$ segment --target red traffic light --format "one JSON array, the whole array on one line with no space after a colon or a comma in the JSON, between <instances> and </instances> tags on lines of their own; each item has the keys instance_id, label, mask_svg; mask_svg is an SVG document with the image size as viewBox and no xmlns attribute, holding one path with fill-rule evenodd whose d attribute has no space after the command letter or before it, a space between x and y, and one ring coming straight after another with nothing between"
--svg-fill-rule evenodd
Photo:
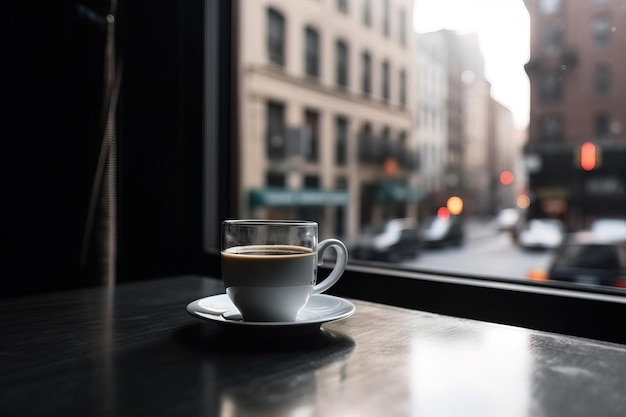
<instances>
[{"instance_id":1,"label":"red traffic light","mask_svg":"<svg viewBox=\"0 0 626 417\"><path fill-rule=\"evenodd\" d=\"M593 143L589 142L585 142L580 149L580 165L582 169L586 171L590 171L596 168L597 162L597 148Z\"/></svg>"}]
</instances>

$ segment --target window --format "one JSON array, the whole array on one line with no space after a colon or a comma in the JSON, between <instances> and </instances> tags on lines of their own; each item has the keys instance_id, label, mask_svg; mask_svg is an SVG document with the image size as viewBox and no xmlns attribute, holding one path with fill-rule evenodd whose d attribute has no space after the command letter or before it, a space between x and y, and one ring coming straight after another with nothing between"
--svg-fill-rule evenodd
<instances>
[{"instance_id":1,"label":"window","mask_svg":"<svg viewBox=\"0 0 626 417\"><path fill-rule=\"evenodd\" d=\"M371 57L368 51L364 51L361 56L361 90L365 96L370 96L372 91L372 66Z\"/></svg>"},{"instance_id":2,"label":"window","mask_svg":"<svg viewBox=\"0 0 626 417\"><path fill-rule=\"evenodd\" d=\"M335 121L336 148L335 149L335 163L339 166L345 166L347 162L348 130L348 120L344 117L338 116Z\"/></svg>"},{"instance_id":3,"label":"window","mask_svg":"<svg viewBox=\"0 0 626 417\"><path fill-rule=\"evenodd\" d=\"M393 145L391 139L391 132L389 127L385 126L382 131L380 141L381 153L379 157L381 161L383 161L388 158L393 156L393 151L392 153Z\"/></svg>"},{"instance_id":4,"label":"window","mask_svg":"<svg viewBox=\"0 0 626 417\"><path fill-rule=\"evenodd\" d=\"M285 65L285 20L282 14L271 8L267 9L267 43L268 59L272 62L279 65Z\"/></svg>"},{"instance_id":5,"label":"window","mask_svg":"<svg viewBox=\"0 0 626 417\"><path fill-rule=\"evenodd\" d=\"M544 35L544 39L542 43L543 52L547 55L551 55L556 56L561 54L564 50L563 45L563 31L561 27L557 26L558 27L550 27L545 30Z\"/></svg>"},{"instance_id":6,"label":"window","mask_svg":"<svg viewBox=\"0 0 626 417\"><path fill-rule=\"evenodd\" d=\"M611 87L609 67L602 65L596 67L594 74L594 87L596 95L602 97L606 97L610 94Z\"/></svg>"},{"instance_id":7,"label":"window","mask_svg":"<svg viewBox=\"0 0 626 417\"><path fill-rule=\"evenodd\" d=\"M372 162L376 155L375 143L374 143L372 127L370 123L365 123L361 129L359 134L358 143L359 160L362 162Z\"/></svg>"},{"instance_id":8,"label":"window","mask_svg":"<svg viewBox=\"0 0 626 417\"><path fill-rule=\"evenodd\" d=\"M319 138L320 120L320 116L318 112L313 110L309 109L305 111L305 125L309 128L310 136L309 152L306 158L308 162L317 162L319 157Z\"/></svg>"},{"instance_id":9,"label":"window","mask_svg":"<svg viewBox=\"0 0 626 417\"><path fill-rule=\"evenodd\" d=\"M126 204L137 204L119 216L120 240L131 247L138 273L131 273L137 280L149 275L143 270L163 258L185 261L159 270L155 274L186 273L219 277L219 222L225 218L252 215L301 215L297 207L263 207L259 213L248 212L249 189L273 184L305 187L317 174L320 188L345 185L351 204L343 207L344 215L333 215L333 207L321 207L320 223L323 236L339 236L349 242L366 223L382 215L382 207L404 204L395 199L405 198L405 215L420 215L420 222L444 206L450 193L459 191L443 182L438 191L415 187L415 195L406 187L409 182L373 181L382 178L381 164L348 160L348 165L337 174L329 157L328 167L304 166L307 172L285 173L296 168L272 157L270 150L281 149L285 130L303 124L302 113L308 106L330 112L329 121L320 114L320 151L332 145L334 112L338 109L358 128L369 126L378 133L385 123L395 132L406 130L408 144L416 144L414 132L395 109L328 91L336 107L311 102L299 94L300 74L277 73L250 65L242 53L230 67L231 53L243 43L257 61L266 59L266 9L263 2L238 2L237 14L249 13L257 19L254 25L235 26L233 2L202 2L208 13L195 13L189 2L176 2L177 12L186 19L170 19L158 29L194 42L206 31L207 50L188 48L189 42L175 42L169 47L149 41L150 56L174 64L165 71L147 62L123 74L143 82L141 75L160 88L143 89L133 82L126 83L124 114L139 116L119 118L120 129L127 134L150 131L138 152L127 146L140 166L119 179L141 194L134 196L121 189ZM625 214L619 193L611 193L612 205L600 200L577 201L575 191L580 182L573 180L574 170L573 155L556 146L541 154L536 127L547 110L562 110L563 142L570 146L594 136L594 117L604 111L608 120L623 121L622 112L605 101L585 98L573 103L579 111L584 106L584 117L573 117L565 102L544 104L534 99L528 115L532 133L524 144L524 153L513 148L516 157L534 159L527 181L505 189L489 181L485 182L499 198L482 213L478 205L484 194L480 189L463 194L468 201L463 215L467 233L462 247L424 250L417 259L407 259L401 264L376 264L365 261L348 269L335 293L429 311L589 337L626 342L620 321L615 327L606 317L624 317L624 289L574 283L530 280L528 270L548 262L550 255L542 252L525 253L515 244L512 236L494 230L492 221L499 203L518 207L525 217L544 215L542 209L567 219L569 231L584 230L593 216ZM480 127L482 113L490 97L487 89L482 89L478 100L466 90L464 113L467 125ZM622 187L624 158L607 147L602 149L602 169L609 168ZM7 202L30 195L29 183L15 175L8 190ZM524 210L517 206L506 190L529 190L532 203ZM6 225L14 232L40 217L29 211ZM64 138L52 129L44 139L31 128L25 137L42 147L53 138ZM394 68L405 68L412 78L412 68L370 45L372 57L387 56ZM625 93L615 88L622 75L617 66L612 68L611 94L623 101ZM594 94L589 77L562 87ZM625 49L616 36L606 48L612 58ZM167 109L157 115L164 125L154 129L150 111L162 109L161 103L168 103ZM478 88L484 80L475 61L475 82L468 89ZM34 105L27 120L49 117ZM471 46L465 45L450 57L471 56ZM529 72L528 77L535 93L541 76ZM466 146L483 137L470 129ZM18 141L7 141L8 150L24 150ZM580 48L581 62L596 62L585 51ZM577 7L591 2L568 1L568 11ZM283 1L282 8L299 7L301 2ZM38 222L40 237L47 234L46 222ZM135 7L133 15L141 15L140 7L128 1L127 7ZM568 194L564 213L559 192ZM63 163L71 161L69 153L58 153ZM506 43L506 56L519 47ZM542 25L541 17L531 16L533 25ZM281 84L281 88L268 88L268 81ZM477 9L485 2L466 1ZM8 247L7 262L17 253ZM127 25L138 36L142 29ZM526 129L524 118L515 126ZM233 67L246 69L236 76ZM364 180L356 171L371 174ZM531 57L539 56L539 50L532 49ZM373 145L364 149L376 155ZM155 201L167 201L173 204L151 204ZM129 241L128 234L143 238ZM18 259L33 262L31 255ZM37 36L49 36L49 32L37 32ZM595 108L595 100L607 109ZM505 80L517 87L515 78ZM38 173L47 171L32 164ZM469 204L472 195L482 196ZM463 23L473 21L468 13ZM71 72L71 67L54 68ZM49 29L65 30L49 24ZM500 122L511 116L505 112ZM31 89L38 99L41 92ZM183 206L179 213L170 209ZM26 79L18 85L28 86Z\"/></svg>"},{"instance_id":10,"label":"window","mask_svg":"<svg viewBox=\"0 0 626 417\"><path fill-rule=\"evenodd\" d=\"M336 0L336 4L337 10L345 14L349 13L348 12L348 0Z\"/></svg>"},{"instance_id":11,"label":"window","mask_svg":"<svg viewBox=\"0 0 626 417\"><path fill-rule=\"evenodd\" d=\"M344 206L338 206L335 211L335 236L346 239L344 237L346 233L346 227L347 217L348 213ZM344 177L338 177L336 183L336 190L343 190L347 191L349 186L348 185L348 180Z\"/></svg>"},{"instance_id":12,"label":"window","mask_svg":"<svg viewBox=\"0 0 626 417\"><path fill-rule=\"evenodd\" d=\"M369 26L373 25L372 24L372 0L364 0L363 3L363 21L364 25Z\"/></svg>"},{"instance_id":13,"label":"window","mask_svg":"<svg viewBox=\"0 0 626 417\"><path fill-rule=\"evenodd\" d=\"M348 73L349 67L348 47L347 43L341 40L337 40L335 46L336 75L336 81L337 85L344 87L348 87L349 77Z\"/></svg>"},{"instance_id":14,"label":"window","mask_svg":"<svg viewBox=\"0 0 626 417\"><path fill-rule=\"evenodd\" d=\"M389 0L383 0L383 8L382 23L383 33L385 37L389 37L390 35L390 9Z\"/></svg>"},{"instance_id":15,"label":"window","mask_svg":"<svg viewBox=\"0 0 626 417\"><path fill-rule=\"evenodd\" d=\"M595 135L596 139L600 140L604 140L609 138L609 125L610 119L607 114L598 114L595 118Z\"/></svg>"},{"instance_id":16,"label":"window","mask_svg":"<svg viewBox=\"0 0 626 417\"><path fill-rule=\"evenodd\" d=\"M382 98L384 103L388 104L390 100L390 66L389 61L385 60L382 64Z\"/></svg>"},{"instance_id":17,"label":"window","mask_svg":"<svg viewBox=\"0 0 626 417\"><path fill-rule=\"evenodd\" d=\"M279 188L281 189L287 187L286 179L286 175L283 173L270 171L266 175L266 186L269 188Z\"/></svg>"},{"instance_id":18,"label":"window","mask_svg":"<svg viewBox=\"0 0 626 417\"><path fill-rule=\"evenodd\" d=\"M604 48L608 47L610 41L610 37L612 29L610 21L608 17L604 16L599 16L593 19L592 26L592 33L594 45L600 48Z\"/></svg>"},{"instance_id":19,"label":"window","mask_svg":"<svg viewBox=\"0 0 626 417\"><path fill-rule=\"evenodd\" d=\"M539 3L541 13L546 16L555 14L561 11L562 4L562 0L540 0Z\"/></svg>"},{"instance_id":20,"label":"window","mask_svg":"<svg viewBox=\"0 0 626 417\"><path fill-rule=\"evenodd\" d=\"M285 107L282 103L272 102L268 102L266 107L267 115L266 146L268 159L275 160L286 158L285 114Z\"/></svg>"},{"instance_id":21,"label":"window","mask_svg":"<svg viewBox=\"0 0 626 417\"><path fill-rule=\"evenodd\" d=\"M562 95L563 79L560 73L556 72L548 72L543 75L540 86L540 97L543 102L556 102L562 99Z\"/></svg>"},{"instance_id":22,"label":"window","mask_svg":"<svg viewBox=\"0 0 626 417\"><path fill-rule=\"evenodd\" d=\"M304 178L304 188L309 189L319 189L320 187L320 177L317 175L306 175Z\"/></svg>"},{"instance_id":23,"label":"window","mask_svg":"<svg viewBox=\"0 0 626 417\"><path fill-rule=\"evenodd\" d=\"M552 115L541 117L540 130L539 134L541 143L563 143L563 126L561 118L558 116Z\"/></svg>"},{"instance_id":24,"label":"window","mask_svg":"<svg viewBox=\"0 0 626 417\"><path fill-rule=\"evenodd\" d=\"M461 27L420 32L419 47L409 53L413 27L436 27L438 16L426 14L428 4L437 6L441 0L389 0L348 2L349 18L332 1L306 1L308 20L295 18L302 10L302 2L280 1L280 10L286 21L284 36L297 35L285 50L289 65L292 55L305 62L300 72L297 65L278 73L258 66L259 27L249 24L240 30L239 75L237 116L239 163L235 200L239 204L237 216L257 214L245 210L250 188L262 187L267 172L283 173L287 189L318 187L305 195L322 198L343 188L349 196L349 204L338 206L334 200L302 208L298 206L260 208L259 215L314 216L320 220L320 235L356 241L366 226L403 214L424 224L446 210L448 199L456 195L463 200L464 239L434 242L418 256L382 266L381 275L402 281L401 275L413 278L413 271L440 279L464 277L480 286L512 284L530 288L579 289L574 283L531 281L532 269L548 270L549 253L522 250L514 235L496 230L495 221L499 208L516 208L524 220L549 216L562 219L570 232L583 231L592 218L609 214L626 216L626 201L616 194L613 201L580 200L579 178L587 174L577 167L575 149L580 143L610 136L618 149L625 132L621 90L622 80L617 61L625 47L618 36L611 36L606 48L599 51L592 40L591 23L596 16L609 16L617 29L624 25L617 14L607 14L616 4L600 9L590 2L531 1L527 10L521 0L463 1L463 13L450 9L450 14L463 15L468 26L480 16L490 16L501 3L522 5L523 16L516 21L499 14L497 29L505 36L520 36L520 43L507 42L497 54L479 44L494 19L483 19L470 30ZM279 105L273 111L281 127L272 130L310 128L312 141L304 161L257 152L265 143L265 120L268 101ZM602 142L602 164L589 177L609 171L626 187L626 175L611 161L620 160ZM239 11L250 24L254 16L264 17L266 7L243 1ZM352 260L355 270L364 271L379 267L365 260ZM513 172L515 180L510 184L501 183L500 175L505 169ZM302 76L315 74L316 67L320 85L303 82ZM499 59L509 67L507 71L492 73ZM626 290L593 288L591 292L626 292ZM333 25L350 21L350 29ZM515 99L499 93L516 91ZM568 53L575 53L579 61L568 60ZM403 30L407 47L401 47ZM574 22L588 22L585 28ZM531 26L535 42L530 43ZM390 301L399 300L396 291Z\"/></svg>"},{"instance_id":25,"label":"window","mask_svg":"<svg viewBox=\"0 0 626 417\"><path fill-rule=\"evenodd\" d=\"M320 50L319 52L320 44L319 35L317 31L310 27L305 27L305 72L308 76L315 77L319 76L319 62Z\"/></svg>"}]
</instances>

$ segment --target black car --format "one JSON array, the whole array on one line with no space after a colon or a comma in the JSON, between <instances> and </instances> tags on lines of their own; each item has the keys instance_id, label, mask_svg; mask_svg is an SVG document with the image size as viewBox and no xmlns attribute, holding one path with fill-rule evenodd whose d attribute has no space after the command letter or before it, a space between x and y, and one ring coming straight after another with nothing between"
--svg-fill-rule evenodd
<instances>
[{"instance_id":1,"label":"black car","mask_svg":"<svg viewBox=\"0 0 626 417\"><path fill-rule=\"evenodd\" d=\"M414 219L407 218L405 219L395 219L389 220L381 224L373 225L364 228L362 232L355 241L349 248L350 257L356 259L393 262L398 262L407 259L412 259L419 255L421 246L418 228Z\"/></svg>"},{"instance_id":2,"label":"black car","mask_svg":"<svg viewBox=\"0 0 626 417\"><path fill-rule=\"evenodd\" d=\"M598 238L590 233L579 233L572 236L563 244L559 247L548 270L547 279L552 280L584 284L608 286L626 288L626 242Z\"/></svg>"},{"instance_id":3,"label":"black car","mask_svg":"<svg viewBox=\"0 0 626 417\"><path fill-rule=\"evenodd\" d=\"M434 217L421 228L420 236L424 247L429 247L460 246L464 243L465 235L464 224L459 216L438 216Z\"/></svg>"}]
</instances>

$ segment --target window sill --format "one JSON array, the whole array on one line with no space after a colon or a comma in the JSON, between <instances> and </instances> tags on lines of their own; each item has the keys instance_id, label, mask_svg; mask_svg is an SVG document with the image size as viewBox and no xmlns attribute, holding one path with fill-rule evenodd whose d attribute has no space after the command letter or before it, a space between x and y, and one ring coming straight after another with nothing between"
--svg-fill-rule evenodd
<instances>
[{"instance_id":1,"label":"window sill","mask_svg":"<svg viewBox=\"0 0 626 417\"><path fill-rule=\"evenodd\" d=\"M626 317L626 295L617 289L577 289L572 285L557 283L518 282L504 279L490 279L429 273L412 270L350 264L342 278L329 292L335 295L377 302L412 309L527 328L626 344L626 330L620 321L613 318ZM324 277L329 266L323 265L320 275Z\"/></svg>"}]
</instances>

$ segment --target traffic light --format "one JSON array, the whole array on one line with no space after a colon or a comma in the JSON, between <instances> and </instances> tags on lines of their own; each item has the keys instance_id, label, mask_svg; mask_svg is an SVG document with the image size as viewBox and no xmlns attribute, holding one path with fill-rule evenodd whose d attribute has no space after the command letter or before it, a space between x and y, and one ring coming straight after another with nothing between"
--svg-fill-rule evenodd
<instances>
[{"instance_id":1,"label":"traffic light","mask_svg":"<svg viewBox=\"0 0 626 417\"><path fill-rule=\"evenodd\" d=\"M580 166L583 170L587 171L591 171L599 166L599 150L596 145L591 142L586 142L581 145L579 153L579 158Z\"/></svg>"}]
</instances>

